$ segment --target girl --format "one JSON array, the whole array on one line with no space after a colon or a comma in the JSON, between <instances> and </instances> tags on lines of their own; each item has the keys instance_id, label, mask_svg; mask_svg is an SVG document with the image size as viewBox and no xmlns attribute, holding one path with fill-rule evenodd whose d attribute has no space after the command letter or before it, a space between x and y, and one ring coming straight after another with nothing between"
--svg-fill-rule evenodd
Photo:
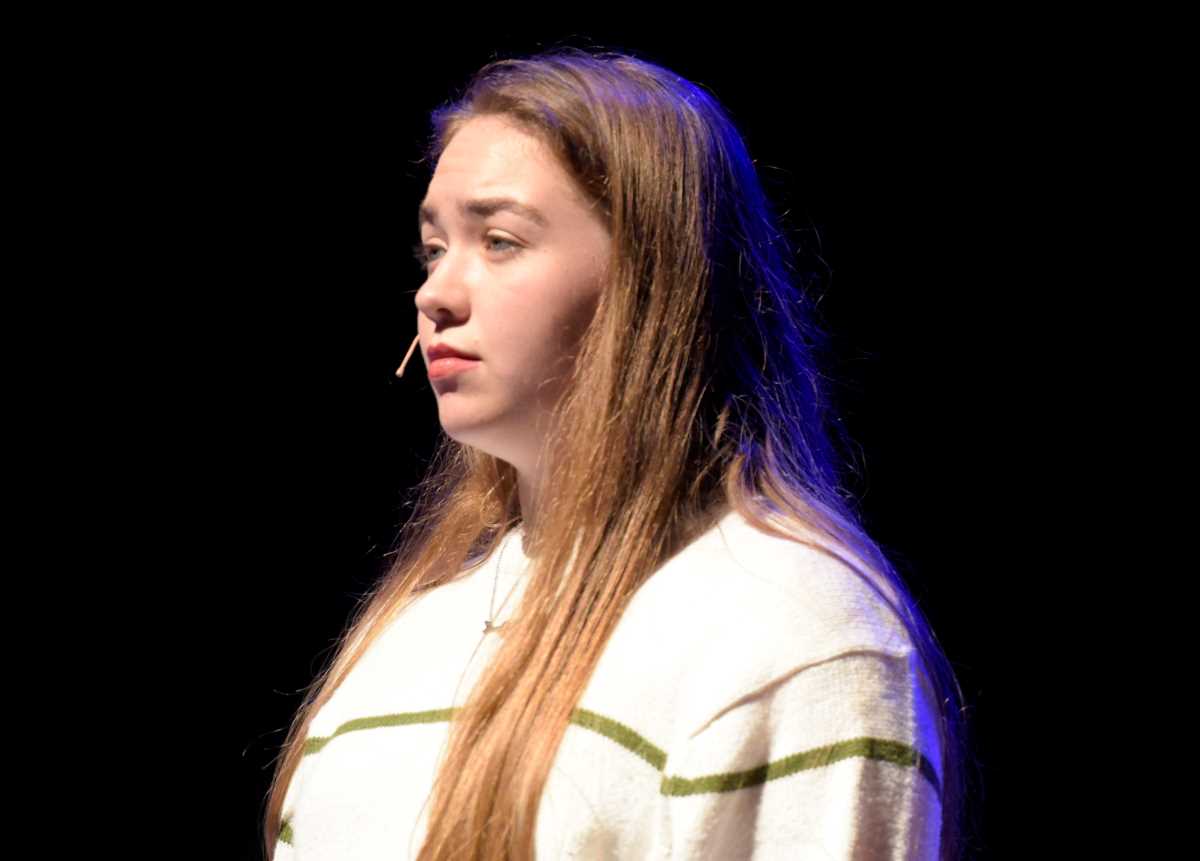
<instances>
[{"instance_id":1,"label":"girl","mask_svg":"<svg viewBox=\"0 0 1200 861\"><path fill-rule=\"evenodd\" d=\"M861 525L841 488L828 399L818 362L822 336L789 275L789 253L740 134L712 96L667 69L627 55L559 48L536 56L493 61L477 73L460 99L435 111L428 160L436 165L418 215L425 280L415 298L419 344L445 435L389 572L363 602L330 665L313 684L287 736L270 791L265 826L268 859L791 858L949 858L957 856L964 728L953 670L902 579Z\"/></svg>"}]
</instances>

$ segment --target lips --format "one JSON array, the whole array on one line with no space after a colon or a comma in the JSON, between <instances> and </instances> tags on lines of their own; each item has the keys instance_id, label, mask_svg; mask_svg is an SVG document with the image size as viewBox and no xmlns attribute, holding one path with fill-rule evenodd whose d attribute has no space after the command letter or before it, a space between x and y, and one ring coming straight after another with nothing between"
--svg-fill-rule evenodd
<instances>
[{"instance_id":1,"label":"lips","mask_svg":"<svg viewBox=\"0 0 1200 861\"><path fill-rule=\"evenodd\" d=\"M481 365L479 360L456 357L442 357L430 362L427 369L429 379L437 379L469 371Z\"/></svg>"},{"instance_id":2,"label":"lips","mask_svg":"<svg viewBox=\"0 0 1200 861\"><path fill-rule=\"evenodd\" d=\"M426 353L426 357L429 362L442 358L460 358L464 359L477 360L478 356L462 351L443 343L443 344L433 344Z\"/></svg>"}]
</instances>

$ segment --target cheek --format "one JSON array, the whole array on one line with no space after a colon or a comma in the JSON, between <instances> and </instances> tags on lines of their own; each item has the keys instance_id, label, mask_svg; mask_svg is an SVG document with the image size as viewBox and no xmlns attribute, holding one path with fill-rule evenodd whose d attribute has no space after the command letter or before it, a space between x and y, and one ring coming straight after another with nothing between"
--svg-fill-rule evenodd
<instances>
[{"instance_id":1,"label":"cheek","mask_svg":"<svg viewBox=\"0 0 1200 861\"><path fill-rule=\"evenodd\" d=\"M553 369L560 374L564 362L568 363L577 351L578 340L593 318L599 296L594 280L584 279L579 272L564 273L549 267L539 272L523 272L520 289L498 291L477 301L475 308L495 358L504 364L496 369L532 379Z\"/></svg>"},{"instance_id":2,"label":"cheek","mask_svg":"<svg viewBox=\"0 0 1200 861\"><path fill-rule=\"evenodd\" d=\"M559 387L551 381L561 379L569 369L575 350L568 323L557 315L551 316L544 309L531 311L520 317L512 317L505 325L502 341L495 352L499 363L494 366L494 371L504 377L514 393L523 399L542 400L552 397Z\"/></svg>"},{"instance_id":3,"label":"cheek","mask_svg":"<svg viewBox=\"0 0 1200 861\"><path fill-rule=\"evenodd\" d=\"M574 355L578 351L579 342L594 317L598 296L580 292L574 296L571 303L562 307L557 320L555 341L558 352Z\"/></svg>"}]
</instances>

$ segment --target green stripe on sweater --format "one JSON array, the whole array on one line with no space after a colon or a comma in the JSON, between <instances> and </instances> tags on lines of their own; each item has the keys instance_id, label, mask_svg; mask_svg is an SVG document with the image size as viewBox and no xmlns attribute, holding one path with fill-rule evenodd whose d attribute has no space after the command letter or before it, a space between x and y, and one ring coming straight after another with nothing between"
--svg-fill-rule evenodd
<instances>
[{"instance_id":1,"label":"green stripe on sweater","mask_svg":"<svg viewBox=\"0 0 1200 861\"><path fill-rule=\"evenodd\" d=\"M421 723L432 723L448 721L456 709L439 709L429 711L402 713L354 719L343 724L330 736L308 738L304 743L304 756L320 751L329 741L338 736L353 731Z\"/></svg>"},{"instance_id":2,"label":"green stripe on sweater","mask_svg":"<svg viewBox=\"0 0 1200 861\"><path fill-rule=\"evenodd\" d=\"M941 798L940 782L931 762L913 747L897 741L867 737L844 741L799 753L744 771L714 774L696 778L662 777L661 792L665 795L681 796L701 793L724 792L757 785L801 771L828 765L843 759L858 757L888 762L901 767L917 767ZM667 753L623 723L590 710L577 708L572 713L571 722L606 737L644 760L660 772L666 767ZM334 737L352 731L413 724L449 721L459 709L453 708L354 719L343 724L330 736L308 738L304 743L304 756L318 752Z\"/></svg>"},{"instance_id":3,"label":"green stripe on sweater","mask_svg":"<svg viewBox=\"0 0 1200 861\"><path fill-rule=\"evenodd\" d=\"M801 771L825 766L837 761L853 757L860 757L882 761L905 767L918 766L922 774L928 779L940 796L938 781L930 761L913 748L900 742L870 737L860 737L799 753L744 771L713 774L697 778L663 777L661 792L665 795L679 796L706 793L725 792L757 785Z\"/></svg>"}]
</instances>

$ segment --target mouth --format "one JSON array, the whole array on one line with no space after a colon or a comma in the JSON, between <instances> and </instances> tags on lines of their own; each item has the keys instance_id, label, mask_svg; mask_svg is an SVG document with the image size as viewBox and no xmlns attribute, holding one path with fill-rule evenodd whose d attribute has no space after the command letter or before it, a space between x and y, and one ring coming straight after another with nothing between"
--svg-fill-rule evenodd
<instances>
[{"instance_id":1,"label":"mouth","mask_svg":"<svg viewBox=\"0 0 1200 861\"><path fill-rule=\"evenodd\" d=\"M442 356L434 359L427 364L427 374L430 379L439 379L469 371L480 364L480 360L476 358L469 358L464 356L443 354Z\"/></svg>"},{"instance_id":2,"label":"mouth","mask_svg":"<svg viewBox=\"0 0 1200 861\"><path fill-rule=\"evenodd\" d=\"M443 358L460 358L474 360L479 360L478 356L460 350L448 344L442 343L435 343L430 346L425 355L427 360L431 362Z\"/></svg>"}]
</instances>

